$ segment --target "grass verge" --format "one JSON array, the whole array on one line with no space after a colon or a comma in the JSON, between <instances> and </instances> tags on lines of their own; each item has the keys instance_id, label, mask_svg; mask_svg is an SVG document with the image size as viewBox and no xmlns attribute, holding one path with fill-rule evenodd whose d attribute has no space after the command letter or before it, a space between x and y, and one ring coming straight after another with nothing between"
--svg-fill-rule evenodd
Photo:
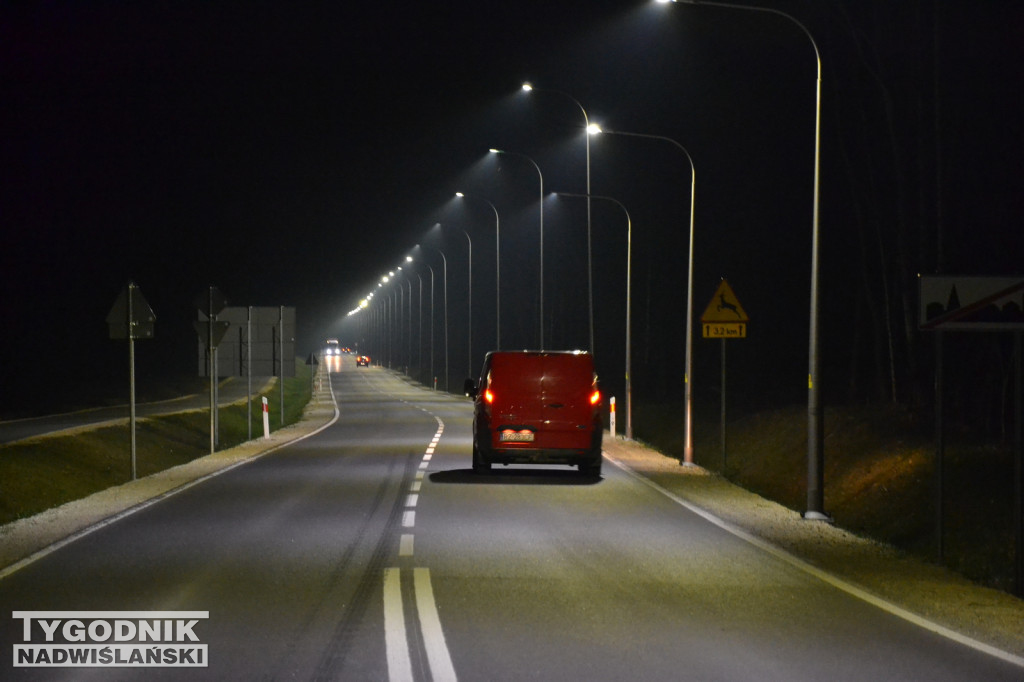
<instances>
[{"instance_id":1,"label":"grass verge","mask_svg":"<svg viewBox=\"0 0 1024 682\"><path fill-rule=\"evenodd\" d=\"M942 564L984 585L1010 592L1014 588L1013 491L1013 463L1010 445L970 443L967 438L950 438L946 448L944 470L941 562L938 553L938 519L935 445L928 426L906 410L892 407L828 408L825 414L825 509L841 528L888 543L920 558ZM721 474L736 484L799 512L806 510L807 452L807 415L805 405L748 415L727 423L724 454L718 414L699 416L694 419L694 459L697 464ZM683 457L682 405L637 405L634 414L635 436L671 457Z\"/></svg>"},{"instance_id":2,"label":"grass verge","mask_svg":"<svg viewBox=\"0 0 1024 682\"><path fill-rule=\"evenodd\" d=\"M126 418L124 423L60 435L49 436L0 445L0 524L26 517L129 481L131 477L130 428ZM136 420L136 461L138 478L144 477L210 454L210 415L208 409ZM296 376L284 379L284 425L297 423L310 398L310 367L297 360ZM247 441L249 429L245 403L219 408L219 451ZM270 428L274 431L281 427L280 389L277 383L268 391ZM251 415L254 436L262 435L262 405L258 396L254 396Z\"/></svg>"}]
</instances>

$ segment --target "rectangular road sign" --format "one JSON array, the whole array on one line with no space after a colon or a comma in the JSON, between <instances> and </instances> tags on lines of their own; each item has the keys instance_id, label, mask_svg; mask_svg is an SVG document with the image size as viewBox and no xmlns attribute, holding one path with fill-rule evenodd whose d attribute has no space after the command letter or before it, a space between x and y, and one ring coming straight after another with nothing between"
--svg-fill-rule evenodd
<instances>
[{"instance_id":1,"label":"rectangular road sign","mask_svg":"<svg viewBox=\"0 0 1024 682\"><path fill-rule=\"evenodd\" d=\"M278 376L283 369L285 377L295 376L294 356L296 317L294 307L254 307L224 307L217 317L217 322L227 325L226 332L218 344L218 373L222 376L247 376L250 372L254 376ZM198 352L199 376L204 377L208 374L205 343L200 341ZM200 324L207 324L205 315L199 313Z\"/></svg>"},{"instance_id":2,"label":"rectangular road sign","mask_svg":"<svg viewBox=\"0 0 1024 682\"><path fill-rule=\"evenodd\" d=\"M720 338L724 339L739 338L746 338L746 323L740 322L736 323L716 322L711 323L702 323L703 334L703 338Z\"/></svg>"},{"instance_id":3,"label":"rectangular road sign","mask_svg":"<svg viewBox=\"0 0 1024 682\"><path fill-rule=\"evenodd\" d=\"M1024 329L1024 277L921 276L919 280L920 288L920 329L934 331L991 331Z\"/></svg>"}]
</instances>

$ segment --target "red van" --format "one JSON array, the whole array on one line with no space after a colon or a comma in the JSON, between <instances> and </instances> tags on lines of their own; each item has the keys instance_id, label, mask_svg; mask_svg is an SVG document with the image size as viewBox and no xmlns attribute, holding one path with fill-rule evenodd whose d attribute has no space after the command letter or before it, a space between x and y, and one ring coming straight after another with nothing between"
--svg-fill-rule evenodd
<instances>
[{"instance_id":1,"label":"red van","mask_svg":"<svg viewBox=\"0 0 1024 682\"><path fill-rule=\"evenodd\" d=\"M599 389L592 356L584 351L492 351L486 355L478 381L467 379L464 392L474 398L473 447L473 468L478 474L489 471L492 463L531 463L576 465L583 474L597 476L601 473L603 423L601 413L602 396Z\"/></svg>"}]
</instances>

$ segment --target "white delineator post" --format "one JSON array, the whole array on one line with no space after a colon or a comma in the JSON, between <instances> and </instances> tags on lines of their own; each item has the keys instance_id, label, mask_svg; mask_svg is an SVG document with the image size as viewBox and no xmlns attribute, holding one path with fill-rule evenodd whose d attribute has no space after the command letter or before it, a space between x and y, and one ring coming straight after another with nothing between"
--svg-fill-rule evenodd
<instances>
[{"instance_id":1,"label":"white delineator post","mask_svg":"<svg viewBox=\"0 0 1024 682\"><path fill-rule=\"evenodd\" d=\"M264 434L264 439L270 439L269 414L269 406L267 397L262 397L263 426Z\"/></svg>"},{"instance_id":2,"label":"white delineator post","mask_svg":"<svg viewBox=\"0 0 1024 682\"><path fill-rule=\"evenodd\" d=\"M616 400L614 396L609 398L609 406L610 412L609 425L611 437L614 438L616 433Z\"/></svg>"}]
</instances>

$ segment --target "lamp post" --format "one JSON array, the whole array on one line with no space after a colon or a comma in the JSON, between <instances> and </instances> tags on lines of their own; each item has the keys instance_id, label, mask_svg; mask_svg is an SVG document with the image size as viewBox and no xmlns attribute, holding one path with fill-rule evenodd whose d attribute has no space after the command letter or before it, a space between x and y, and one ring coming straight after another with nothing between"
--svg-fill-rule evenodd
<instances>
[{"instance_id":1,"label":"lamp post","mask_svg":"<svg viewBox=\"0 0 1024 682\"><path fill-rule=\"evenodd\" d=\"M488 200L474 195L468 195L474 198L484 202L488 204L494 213L495 217L496 247L495 263L496 283L496 303L495 307L497 320L496 325L496 350L501 350L500 329L501 331L500 301L500 218L497 210L494 204ZM460 198L465 198L468 196L461 192L456 192L456 196Z\"/></svg>"},{"instance_id":2,"label":"lamp post","mask_svg":"<svg viewBox=\"0 0 1024 682\"><path fill-rule=\"evenodd\" d=\"M443 251L434 247L416 245L417 248L426 249L428 248L435 251L441 255L443 263L444 315L444 334L445 356L445 392L449 391L449 376L448 332L447 287L447 260Z\"/></svg>"},{"instance_id":3,"label":"lamp post","mask_svg":"<svg viewBox=\"0 0 1024 682\"><path fill-rule=\"evenodd\" d=\"M463 228L462 231L466 238L468 243L468 288L467 307L468 315L467 338L468 353L467 376L472 376L472 277L472 241L467 231Z\"/></svg>"},{"instance_id":4,"label":"lamp post","mask_svg":"<svg viewBox=\"0 0 1024 682\"><path fill-rule=\"evenodd\" d=\"M611 197L596 195L585 195L562 192L555 192L560 196L577 197L604 200L617 204L625 213L627 220L627 258L626 291L625 344L625 379L626 401L626 438L632 441L633 435L632 425L631 382L632 373L631 368L631 274L632 252L632 238L631 217L625 206L619 201Z\"/></svg>"},{"instance_id":5,"label":"lamp post","mask_svg":"<svg viewBox=\"0 0 1024 682\"><path fill-rule=\"evenodd\" d=\"M430 306L431 312L430 321L430 357L429 374L428 379L432 378L434 374L434 321L435 317L434 306L434 296L435 274L431 265L425 261L417 260L411 256L407 256L407 261L417 263L422 262L430 271L431 278L430 299ZM420 326L422 334L422 314Z\"/></svg>"},{"instance_id":6,"label":"lamp post","mask_svg":"<svg viewBox=\"0 0 1024 682\"><path fill-rule=\"evenodd\" d=\"M392 297L385 291L383 297L382 338L382 350L386 357L386 366L390 369L392 360L392 341L393 329L392 316L393 306L391 302ZM386 275L378 286L383 288L387 280Z\"/></svg>"},{"instance_id":7,"label":"lamp post","mask_svg":"<svg viewBox=\"0 0 1024 682\"><path fill-rule=\"evenodd\" d=\"M540 269L539 284L539 350L544 349L544 232L543 219L544 215L543 206L544 193L543 186L543 177L539 165L530 157L521 153L491 148L490 153L515 156L523 158L533 165L538 174L540 188L539 193L539 266Z\"/></svg>"},{"instance_id":8,"label":"lamp post","mask_svg":"<svg viewBox=\"0 0 1024 682\"><path fill-rule=\"evenodd\" d=\"M593 289L592 262L591 213L591 206L590 195L591 191L590 174L590 146L589 135L590 123L588 115L581 103L569 94L559 90L538 89L526 81L521 87L524 92L548 92L558 94L569 99L579 108L582 113L584 121L586 157L586 185L587 207L587 236L588 276L588 300L590 353L594 353Z\"/></svg>"},{"instance_id":9,"label":"lamp post","mask_svg":"<svg viewBox=\"0 0 1024 682\"><path fill-rule=\"evenodd\" d=\"M407 273L406 274L401 265L396 268L397 274L401 274L408 285L409 293L406 305L407 311L407 327L405 335L405 374L408 376L411 364L412 314L412 282ZM404 292L401 287L401 281L399 285L400 292Z\"/></svg>"},{"instance_id":10,"label":"lamp post","mask_svg":"<svg viewBox=\"0 0 1024 682\"><path fill-rule=\"evenodd\" d=\"M402 364L403 326L403 309L405 305L405 301L404 290L397 278L398 274L395 270L388 273L390 278L396 284L398 293L395 317L396 334L395 355L397 361L395 366L400 369Z\"/></svg>"},{"instance_id":11,"label":"lamp post","mask_svg":"<svg viewBox=\"0 0 1024 682\"><path fill-rule=\"evenodd\" d=\"M684 427L685 431L684 446L684 459L682 463L686 466L693 466L692 413L692 387L693 301L695 214L695 167L691 156L684 146L673 139L665 136L607 130L593 125L587 130L591 134L610 134L652 139L669 142L684 153L690 166L691 172L688 265L686 321L684 400Z\"/></svg>"},{"instance_id":12,"label":"lamp post","mask_svg":"<svg viewBox=\"0 0 1024 682\"><path fill-rule=\"evenodd\" d=\"M820 271L819 210L820 200L821 74L822 70L820 52L813 36L804 24L791 15L777 9L724 2L702 2L698 0L682 0L688 4L762 12L780 16L795 24L808 38L815 52L817 73L816 83L812 223L812 243L809 328L808 377L808 423L807 508L803 515L806 520L832 520L824 511L824 463L823 459L824 422L821 404L821 366L819 350L820 330L820 304L819 293ZM678 2L678 0L657 0L661 2Z\"/></svg>"},{"instance_id":13,"label":"lamp post","mask_svg":"<svg viewBox=\"0 0 1024 682\"><path fill-rule=\"evenodd\" d=\"M417 347L418 351L417 370L417 374L421 374L422 370L422 335L423 327L422 323L423 301L423 282L422 277L419 272L415 272L419 282L418 323L418 338ZM411 265L415 262L412 256L406 255L405 262ZM411 296L411 280L410 282L410 298ZM410 337L411 335L411 319L410 321ZM410 317L411 315L411 302L410 304ZM411 349L410 351L410 363L411 361Z\"/></svg>"}]
</instances>

